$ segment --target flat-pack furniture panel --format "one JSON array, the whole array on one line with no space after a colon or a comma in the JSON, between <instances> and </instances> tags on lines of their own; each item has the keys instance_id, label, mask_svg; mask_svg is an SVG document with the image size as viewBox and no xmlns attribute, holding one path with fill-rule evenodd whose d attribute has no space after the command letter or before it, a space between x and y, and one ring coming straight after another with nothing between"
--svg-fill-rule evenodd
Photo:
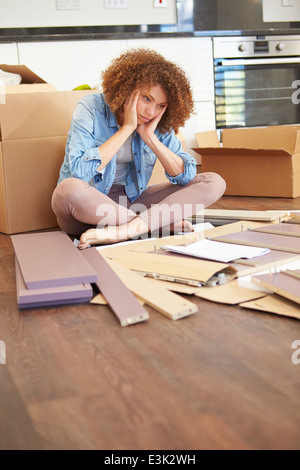
<instances>
[{"instance_id":1,"label":"flat-pack furniture panel","mask_svg":"<svg viewBox=\"0 0 300 470\"><path fill-rule=\"evenodd\" d=\"M25 284L28 289L32 289L80 284L97 283L98 277L95 271L87 261L82 256L69 237L63 231L54 231L52 232L46 232L26 234L20 234L11 236L15 252Z\"/></svg>"},{"instance_id":2,"label":"flat-pack furniture panel","mask_svg":"<svg viewBox=\"0 0 300 470\"><path fill-rule=\"evenodd\" d=\"M48 288L33 289L29 289L26 287L17 259L16 262L16 277L17 299L18 305L20 309L24 309L41 307L88 302L91 300L93 294L93 290L90 284L83 284L67 286L60 286Z\"/></svg>"}]
</instances>

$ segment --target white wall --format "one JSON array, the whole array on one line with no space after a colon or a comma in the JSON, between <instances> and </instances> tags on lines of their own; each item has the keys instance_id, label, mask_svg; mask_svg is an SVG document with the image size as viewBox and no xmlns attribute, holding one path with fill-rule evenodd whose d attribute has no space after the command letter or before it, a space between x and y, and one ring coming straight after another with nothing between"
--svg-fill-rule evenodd
<instances>
[{"instance_id":1,"label":"white wall","mask_svg":"<svg viewBox=\"0 0 300 470\"><path fill-rule=\"evenodd\" d=\"M116 40L39 42L12 44L0 44L0 63L12 64L24 64L47 82L52 84L59 90L71 90L79 85L85 84L99 88L101 71L107 68L112 59L128 48L139 47L147 47L156 50L169 60L173 61L183 68L190 80L193 91L196 112L181 130L187 144L188 149L192 155L197 156L191 149L197 145L194 133L215 129L214 90L213 63L212 42L211 38L150 38L146 39Z\"/></svg>"},{"instance_id":2,"label":"white wall","mask_svg":"<svg viewBox=\"0 0 300 470\"><path fill-rule=\"evenodd\" d=\"M263 18L264 22L294 22L300 21L300 0L263 0Z\"/></svg>"},{"instance_id":3,"label":"white wall","mask_svg":"<svg viewBox=\"0 0 300 470\"><path fill-rule=\"evenodd\" d=\"M0 0L0 28L14 28L64 26L83 26L106 25L159 24L173 24L177 22L176 9L176 0L168 0L168 6L165 8L154 8L154 0L127 0L128 4L128 9L110 9L104 8L104 0L77 0L80 5L80 10L56 10L56 0Z\"/></svg>"}]
</instances>

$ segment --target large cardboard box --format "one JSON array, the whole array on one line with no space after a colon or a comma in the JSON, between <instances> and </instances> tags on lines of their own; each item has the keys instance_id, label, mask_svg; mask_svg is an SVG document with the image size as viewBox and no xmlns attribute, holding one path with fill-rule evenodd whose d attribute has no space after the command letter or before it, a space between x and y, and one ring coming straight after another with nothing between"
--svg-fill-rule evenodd
<instances>
[{"instance_id":1,"label":"large cardboard box","mask_svg":"<svg viewBox=\"0 0 300 470\"><path fill-rule=\"evenodd\" d=\"M20 85L12 85L5 87L2 86L0 92L6 94L15 93L34 92L56 91L56 89L53 85L46 82L41 78L24 65L14 65L0 64L0 69L6 72L20 75L22 79ZM36 85L33 87L32 85Z\"/></svg>"},{"instance_id":2,"label":"large cardboard box","mask_svg":"<svg viewBox=\"0 0 300 470\"><path fill-rule=\"evenodd\" d=\"M56 218L51 208L51 197L59 176L59 170L64 157L66 140L73 112L77 101L89 91L79 91L59 92L44 82L36 84L21 84L17 86L8 87L4 102L0 102L0 232L10 234L51 228L57 226Z\"/></svg>"},{"instance_id":3,"label":"large cardboard box","mask_svg":"<svg viewBox=\"0 0 300 470\"><path fill-rule=\"evenodd\" d=\"M278 197L296 198L300 196L300 126L274 126L272 127L262 128L224 129L223 134L223 146L221 146L216 131L196 134L198 148L194 150L201 156L202 172L216 172L224 178L227 184L226 195L237 196Z\"/></svg>"}]
</instances>

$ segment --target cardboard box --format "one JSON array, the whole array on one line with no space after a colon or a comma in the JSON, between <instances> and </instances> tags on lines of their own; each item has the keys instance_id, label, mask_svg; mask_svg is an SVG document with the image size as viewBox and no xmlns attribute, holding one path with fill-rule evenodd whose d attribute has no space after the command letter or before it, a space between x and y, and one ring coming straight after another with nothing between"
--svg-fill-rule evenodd
<instances>
[{"instance_id":1,"label":"cardboard box","mask_svg":"<svg viewBox=\"0 0 300 470\"><path fill-rule=\"evenodd\" d=\"M24 65L14 65L0 64L0 69L5 72L17 74L21 76L22 78L20 85L12 85L0 88L5 88L4 92L7 94L10 93L15 93L34 92L56 91L56 88L52 85L45 82L42 78L37 75ZM30 86L34 84L34 87Z\"/></svg>"},{"instance_id":2,"label":"cardboard box","mask_svg":"<svg viewBox=\"0 0 300 470\"><path fill-rule=\"evenodd\" d=\"M198 148L194 150L201 156L202 164L201 172L216 172L224 178L227 184L225 195L237 196L280 197L295 198L300 196L300 126L275 126L264 128L224 129L223 134L223 146L221 146L216 131L196 134Z\"/></svg>"},{"instance_id":3,"label":"cardboard box","mask_svg":"<svg viewBox=\"0 0 300 470\"><path fill-rule=\"evenodd\" d=\"M51 197L57 183L60 168L64 157L66 140L73 112L77 101L89 91L75 91L63 92L55 91L54 87L42 82L30 84L21 84L17 86L12 86L16 91L11 89L5 96L5 102L0 102L0 232L10 234L51 228L57 226L56 218L51 208ZM10 66L6 71L13 71Z\"/></svg>"}]
</instances>

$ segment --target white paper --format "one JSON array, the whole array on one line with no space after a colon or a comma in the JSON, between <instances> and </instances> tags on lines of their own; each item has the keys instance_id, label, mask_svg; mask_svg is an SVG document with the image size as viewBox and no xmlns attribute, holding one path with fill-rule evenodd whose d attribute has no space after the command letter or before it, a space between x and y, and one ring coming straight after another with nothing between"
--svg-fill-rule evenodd
<instances>
[{"instance_id":1,"label":"white paper","mask_svg":"<svg viewBox=\"0 0 300 470\"><path fill-rule=\"evenodd\" d=\"M193 224L192 223L193 231L191 232L178 232L178 235L185 235L186 233L190 233L199 232L199 233L203 232L207 230L212 230L210 229L216 228L209 222L201 222L203 223Z\"/></svg>"},{"instance_id":2,"label":"white paper","mask_svg":"<svg viewBox=\"0 0 300 470\"><path fill-rule=\"evenodd\" d=\"M204 240L185 246L175 246L165 245L163 248L169 251L190 256L206 259L227 263L242 258L250 259L255 257L264 255L270 252L270 250L265 248L260 248L248 246L225 243L208 240Z\"/></svg>"}]
</instances>

